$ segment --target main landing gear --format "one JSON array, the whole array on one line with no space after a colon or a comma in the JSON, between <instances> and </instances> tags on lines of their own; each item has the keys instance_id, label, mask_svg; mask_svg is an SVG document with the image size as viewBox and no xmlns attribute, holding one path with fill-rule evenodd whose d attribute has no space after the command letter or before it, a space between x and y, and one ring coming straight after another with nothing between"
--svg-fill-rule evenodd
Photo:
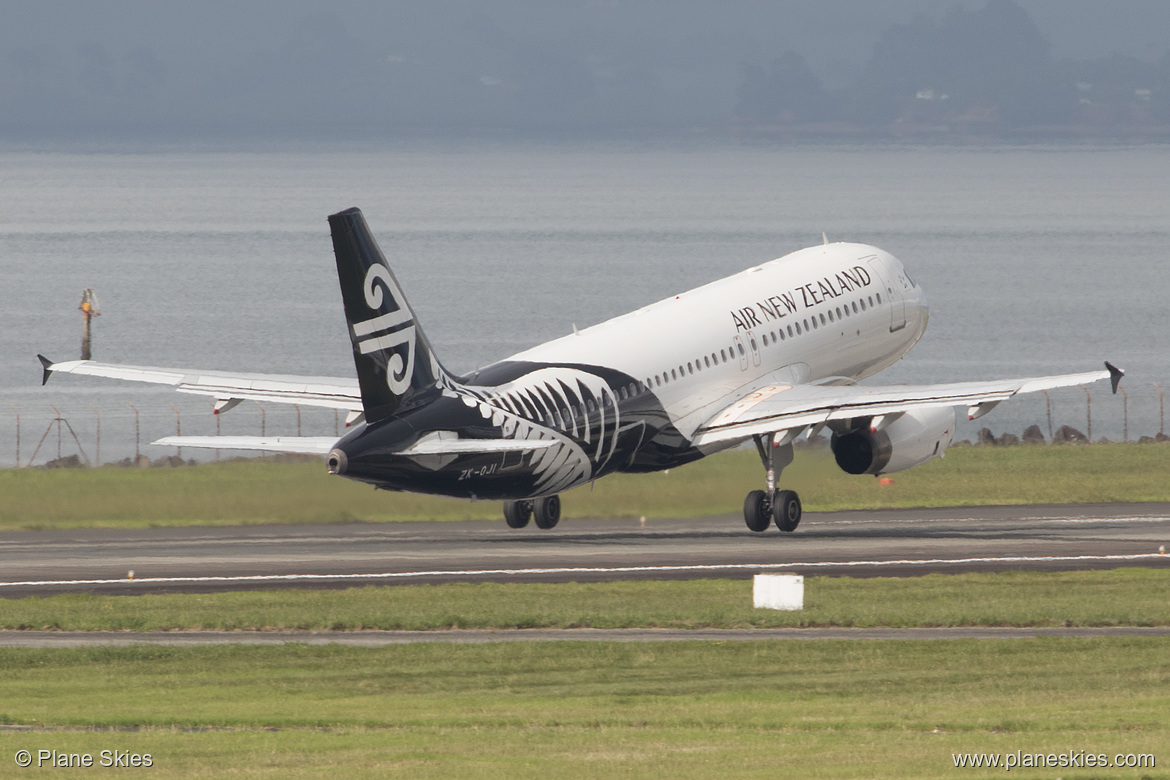
<instances>
[{"instance_id":1,"label":"main landing gear","mask_svg":"<svg viewBox=\"0 0 1170 780\"><path fill-rule=\"evenodd\" d=\"M754 532L764 532L773 522L781 531L792 532L797 528L802 516L801 503L796 491L776 489L777 476L794 458L792 443L787 435L778 441L769 435L754 437L757 448L766 470L767 490L752 490L746 497L744 505L744 517L747 527Z\"/></svg>"},{"instance_id":2,"label":"main landing gear","mask_svg":"<svg viewBox=\"0 0 1170 780\"><path fill-rule=\"evenodd\" d=\"M528 499L504 502L504 516L508 526L517 529L526 527L532 518L539 529L546 530L555 527L559 521L561 513L561 509L559 496L555 495L534 499Z\"/></svg>"}]
</instances>

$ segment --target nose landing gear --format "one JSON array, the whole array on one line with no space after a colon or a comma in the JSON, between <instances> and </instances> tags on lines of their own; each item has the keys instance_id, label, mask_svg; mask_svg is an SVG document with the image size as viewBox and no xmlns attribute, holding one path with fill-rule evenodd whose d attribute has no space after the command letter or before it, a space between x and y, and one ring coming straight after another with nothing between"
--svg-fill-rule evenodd
<instances>
[{"instance_id":1,"label":"nose landing gear","mask_svg":"<svg viewBox=\"0 0 1170 780\"><path fill-rule=\"evenodd\" d=\"M747 527L754 532L764 532L773 522L782 532L793 532L799 524L802 514L802 506L796 491L776 489L777 476L794 458L791 433L785 433L783 437L777 438L772 435L753 437L766 470L767 490L752 490L744 501L744 517Z\"/></svg>"}]
</instances>

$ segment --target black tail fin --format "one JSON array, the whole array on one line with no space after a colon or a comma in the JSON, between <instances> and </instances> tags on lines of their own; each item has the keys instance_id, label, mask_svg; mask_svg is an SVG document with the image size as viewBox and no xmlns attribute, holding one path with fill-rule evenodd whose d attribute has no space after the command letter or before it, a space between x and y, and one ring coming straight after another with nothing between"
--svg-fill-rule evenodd
<instances>
[{"instance_id":1,"label":"black tail fin","mask_svg":"<svg viewBox=\"0 0 1170 780\"><path fill-rule=\"evenodd\" d=\"M351 208L329 217L339 279L366 419L374 422L425 402L423 396L430 396L445 375L359 209Z\"/></svg>"}]
</instances>

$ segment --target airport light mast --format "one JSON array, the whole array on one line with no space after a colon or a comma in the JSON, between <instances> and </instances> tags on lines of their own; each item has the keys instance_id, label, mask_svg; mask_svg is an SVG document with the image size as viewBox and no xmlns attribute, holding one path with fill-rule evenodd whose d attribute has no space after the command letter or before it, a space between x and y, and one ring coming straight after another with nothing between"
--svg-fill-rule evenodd
<instances>
[{"instance_id":1,"label":"airport light mast","mask_svg":"<svg viewBox=\"0 0 1170 780\"><path fill-rule=\"evenodd\" d=\"M96 296L92 288L85 288L78 308L83 312L83 329L81 349L81 360L92 360L91 341L91 321L93 316L101 316Z\"/></svg>"}]
</instances>

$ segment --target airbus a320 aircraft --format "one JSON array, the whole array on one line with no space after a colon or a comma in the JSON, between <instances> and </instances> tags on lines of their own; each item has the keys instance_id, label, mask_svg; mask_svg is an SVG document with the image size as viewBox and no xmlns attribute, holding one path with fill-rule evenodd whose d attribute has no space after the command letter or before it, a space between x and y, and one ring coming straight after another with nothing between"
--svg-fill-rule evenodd
<instances>
[{"instance_id":1,"label":"airbus a320 aircraft","mask_svg":"<svg viewBox=\"0 0 1170 780\"><path fill-rule=\"evenodd\" d=\"M901 359L923 335L929 315L923 292L895 257L870 245L825 242L527 350L463 377L444 370L358 208L328 217L358 379L190 371L75 361L54 364L40 355L46 377L57 372L170 384L180 391L213 396L217 413L246 400L285 402L349 410L354 429L342 437L167 437L159 445L326 454L329 472L385 489L503 501L508 526L553 528L561 516L559 493L615 472L649 472L675 467L753 440L765 470L764 489L751 491L744 502L744 518L751 531L794 531L803 513L798 495L777 485L783 469L792 461L794 440L828 429L837 465L850 474L881 474L906 469L942 455L954 435L957 407L974 420L1013 395L1110 379L1115 393L1123 372L1106 362L1106 370L1044 377L929 385L877 386L855 384Z\"/></svg>"}]
</instances>

